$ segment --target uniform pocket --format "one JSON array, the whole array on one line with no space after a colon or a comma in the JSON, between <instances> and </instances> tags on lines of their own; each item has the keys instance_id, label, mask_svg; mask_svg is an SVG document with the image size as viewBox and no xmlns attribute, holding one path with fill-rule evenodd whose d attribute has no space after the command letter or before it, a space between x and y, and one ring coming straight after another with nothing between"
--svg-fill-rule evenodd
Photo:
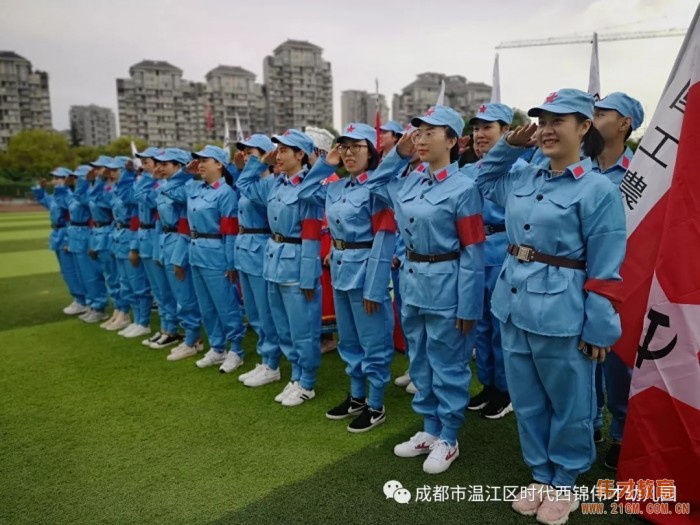
<instances>
[{"instance_id":1,"label":"uniform pocket","mask_svg":"<svg viewBox=\"0 0 700 525\"><path fill-rule=\"evenodd\" d=\"M538 277L528 277L526 284L526 288L528 292L539 294L557 294L563 292L568 288L569 280L562 277L550 277L546 278Z\"/></svg>"}]
</instances>

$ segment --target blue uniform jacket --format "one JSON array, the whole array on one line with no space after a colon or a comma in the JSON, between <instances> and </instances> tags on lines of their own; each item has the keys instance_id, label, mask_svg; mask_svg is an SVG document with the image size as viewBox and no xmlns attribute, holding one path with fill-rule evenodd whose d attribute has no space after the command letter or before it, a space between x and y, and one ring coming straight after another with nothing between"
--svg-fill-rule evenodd
<instances>
[{"instance_id":1,"label":"blue uniform jacket","mask_svg":"<svg viewBox=\"0 0 700 525\"><path fill-rule=\"evenodd\" d=\"M68 204L70 198L71 190L66 186L56 186L54 190L53 194L47 194L44 188L33 188L33 192L38 203L48 209L51 223L52 229L49 239L49 248L53 250L60 250L67 245L67 235L66 229L70 218Z\"/></svg>"},{"instance_id":2,"label":"blue uniform jacket","mask_svg":"<svg viewBox=\"0 0 700 525\"><path fill-rule=\"evenodd\" d=\"M158 213L156 200L157 194L157 188L161 182L155 180L150 173L144 172L141 176L134 184L133 193L133 197L137 204L139 221L139 229L137 233L136 238L132 240L131 249L138 251L141 257L146 258L154 258L155 246L158 240L158 233L156 227ZM143 228L144 225L152 225L154 228Z\"/></svg>"},{"instance_id":3,"label":"blue uniform jacket","mask_svg":"<svg viewBox=\"0 0 700 525\"><path fill-rule=\"evenodd\" d=\"M114 194L112 202L112 210L115 222L112 234L112 251L117 258L123 259L128 258L129 251L137 245L138 219L138 209L134 196L134 189L135 173L125 169L121 169L119 178L114 188Z\"/></svg>"},{"instance_id":4,"label":"blue uniform jacket","mask_svg":"<svg viewBox=\"0 0 700 525\"><path fill-rule=\"evenodd\" d=\"M67 233L68 248L71 253L85 253L89 250L90 230L89 226L90 220L90 212L88 194L90 183L84 178L77 178L75 189L68 200L68 206L71 224L68 226Z\"/></svg>"},{"instance_id":5,"label":"blue uniform jacket","mask_svg":"<svg viewBox=\"0 0 700 525\"><path fill-rule=\"evenodd\" d=\"M621 335L620 319L608 297L613 297L621 284L620 266L624 257L626 241L625 216L618 189L608 180L593 173L590 159L586 158L568 167L563 175L552 177L549 169L516 161L522 149L511 147L502 139L480 162L477 183L484 196L505 207L508 240L513 244L530 246L543 253L587 262L587 271L547 265L537 262L523 263L509 255L499 276L492 298L492 313L503 322L511 320L515 326L534 333L551 336L580 336L586 342L603 347L611 346Z\"/></svg>"},{"instance_id":6,"label":"blue uniform jacket","mask_svg":"<svg viewBox=\"0 0 700 525\"><path fill-rule=\"evenodd\" d=\"M176 228L178 231L162 231L159 244L159 259L163 264L187 267L189 263L190 232L187 217L187 196L185 185L193 179L192 175L181 169L168 179L159 181L156 198L159 220L162 230Z\"/></svg>"}]
</instances>

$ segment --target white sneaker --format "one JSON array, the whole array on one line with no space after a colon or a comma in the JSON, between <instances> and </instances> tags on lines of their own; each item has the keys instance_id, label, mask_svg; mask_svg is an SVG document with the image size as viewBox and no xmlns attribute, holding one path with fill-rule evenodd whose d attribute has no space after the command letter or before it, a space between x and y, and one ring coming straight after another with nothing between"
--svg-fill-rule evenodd
<instances>
[{"instance_id":1,"label":"white sneaker","mask_svg":"<svg viewBox=\"0 0 700 525\"><path fill-rule=\"evenodd\" d=\"M396 386L404 388L408 386L409 383L411 383L411 379L408 370L404 373L404 374L398 377L393 381Z\"/></svg>"},{"instance_id":2,"label":"white sneaker","mask_svg":"<svg viewBox=\"0 0 700 525\"><path fill-rule=\"evenodd\" d=\"M297 384L294 382L290 382L284 387L283 391L278 394L274 399L277 403L282 403L285 398L295 389Z\"/></svg>"},{"instance_id":3,"label":"white sneaker","mask_svg":"<svg viewBox=\"0 0 700 525\"><path fill-rule=\"evenodd\" d=\"M408 394L413 395L417 393L417 389L412 381L410 381L406 387L406 389L405 389Z\"/></svg>"},{"instance_id":4,"label":"white sneaker","mask_svg":"<svg viewBox=\"0 0 700 525\"><path fill-rule=\"evenodd\" d=\"M279 368L275 370L266 365L262 365L257 373L247 378L243 384L249 387L256 387L265 385L280 380L280 372Z\"/></svg>"},{"instance_id":5,"label":"white sneaker","mask_svg":"<svg viewBox=\"0 0 700 525\"><path fill-rule=\"evenodd\" d=\"M105 329L114 322L120 312L118 310L114 310L112 316L106 321L100 324L100 328L101 328Z\"/></svg>"},{"instance_id":6,"label":"white sneaker","mask_svg":"<svg viewBox=\"0 0 700 525\"><path fill-rule=\"evenodd\" d=\"M124 312L119 312L118 316L116 317L114 321L105 328L108 331L118 331L122 330L126 328L131 324L131 320L129 314Z\"/></svg>"},{"instance_id":7,"label":"white sneaker","mask_svg":"<svg viewBox=\"0 0 700 525\"><path fill-rule=\"evenodd\" d=\"M225 352L216 352L214 349L210 349L205 355L204 357L196 362L196 366L199 368L204 368L219 365L223 363L226 358Z\"/></svg>"},{"instance_id":8,"label":"white sneaker","mask_svg":"<svg viewBox=\"0 0 700 525\"><path fill-rule=\"evenodd\" d=\"M444 440L438 440L430 446L431 451L428 457L423 464L423 471L428 474L438 474L446 471L452 463L459 455L459 450L458 443L452 446Z\"/></svg>"},{"instance_id":9,"label":"white sneaker","mask_svg":"<svg viewBox=\"0 0 700 525\"><path fill-rule=\"evenodd\" d=\"M150 347L151 343L154 342L158 341L162 335L160 331L157 331L156 333L149 338L142 340L141 343L144 346Z\"/></svg>"},{"instance_id":10,"label":"white sneaker","mask_svg":"<svg viewBox=\"0 0 700 525\"><path fill-rule=\"evenodd\" d=\"M90 307L88 310L79 315L78 316L77 318L82 321L86 321L85 320L90 314L93 311Z\"/></svg>"},{"instance_id":11,"label":"white sneaker","mask_svg":"<svg viewBox=\"0 0 700 525\"><path fill-rule=\"evenodd\" d=\"M437 437L422 431L417 433L407 441L399 444L394 447L394 452L396 456L405 458L416 457L422 455L429 454L432 446L438 439Z\"/></svg>"},{"instance_id":12,"label":"white sneaker","mask_svg":"<svg viewBox=\"0 0 700 525\"><path fill-rule=\"evenodd\" d=\"M76 315L86 313L91 309L85 305L81 305L74 300L72 303L63 309L63 313L67 315Z\"/></svg>"},{"instance_id":13,"label":"white sneaker","mask_svg":"<svg viewBox=\"0 0 700 525\"><path fill-rule=\"evenodd\" d=\"M123 335L126 338L134 338L143 336L151 333L151 329L150 326L145 326L138 324L134 324L132 329L127 333Z\"/></svg>"},{"instance_id":14,"label":"white sneaker","mask_svg":"<svg viewBox=\"0 0 700 525\"><path fill-rule=\"evenodd\" d=\"M183 342L183 338L179 334L175 333L176 334L160 334L159 338L149 344L149 347L156 350L162 349ZM153 339L154 338L150 338L149 341Z\"/></svg>"},{"instance_id":15,"label":"white sneaker","mask_svg":"<svg viewBox=\"0 0 700 525\"><path fill-rule=\"evenodd\" d=\"M85 323L92 324L106 320L108 316L104 311L99 311L91 309L82 319Z\"/></svg>"},{"instance_id":16,"label":"white sneaker","mask_svg":"<svg viewBox=\"0 0 700 525\"><path fill-rule=\"evenodd\" d=\"M184 342L173 349L166 359L169 361L176 361L188 358L196 355L197 351L196 347L186 345Z\"/></svg>"},{"instance_id":17,"label":"white sneaker","mask_svg":"<svg viewBox=\"0 0 700 525\"><path fill-rule=\"evenodd\" d=\"M315 392L313 389L309 390L303 388L297 383L294 388L282 401L282 405L286 407L298 406L305 402L314 398L315 396Z\"/></svg>"},{"instance_id":18,"label":"white sneaker","mask_svg":"<svg viewBox=\"0 0 700 525\"><path fill-rule=\"evenodd\" d=\"M128 326L121 330L117 332L117 335L125 337L134 329L138 326L136 323L130 323Z\"/></svg>"},{"instance_id":19,"label":"white sneaker","mask_svg":"<svg viewBox=\"0 0 700 525\"><path fill-rule=\"evenodd\" d=\"M229 351L219 369L220 373L228 373L232 372L237 369L245 363L238 354L234 351Z\"/></svg>"},{"instance_id":20,"label":"white sneaker","mask_svg":"<svg viewBox=\"0 0 700 525\"><path fill-rule=\"evenodd\" d=\"M256 363L255 368L249 371L238 376L238 381L242 382L243 383L249 378L254 376L260 372L263 365L262 363Z\"/></svg>"}]
</instances>

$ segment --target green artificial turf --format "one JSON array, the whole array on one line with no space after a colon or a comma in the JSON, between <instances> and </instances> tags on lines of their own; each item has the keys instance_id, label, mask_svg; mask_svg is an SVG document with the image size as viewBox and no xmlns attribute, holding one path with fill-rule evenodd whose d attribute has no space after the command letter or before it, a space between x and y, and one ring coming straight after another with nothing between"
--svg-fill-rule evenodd
<instances>
[{"instance_id":1,"label":"green artificial turf","mask_svg":"<svg viewBox=\"0 0 700 525\"><path fill-rule=\"evenodd\" d=\"M283 408L272 400L290 375L286 362L282 366L283 381L253 390L245 387L232 375L222 375L215 369L197 370L192 359L174 363L164 360L168 350L153 350L63 315L61 309L70 302L51 252L19 251L0 234L0 335L3 363L0 378L0 524L75 523L232 523L308 524L323 523L455 523L504 524L535 523L535 519L515 515L505 502L398 503L386 499L381 489L386 481L397 479L415 495L417 487L526 485L530 475L521 458L513 414L499 421L488 421L469 413L460 436L460 458L446 474L428 477L421 470L421 458L403 460L392 455L393 446L420 429L420 421L410 409L410 396L391 384L386 395L387 423L366 434L352 435L345 430L348 421L328 421L323 412L345 398L348 386L343 364L336 353L323 355L315 399L297 408ZM569 523L633 523L632 517L588 516L575 512ZM597 479L613 477L598 464L578 482L592 487ZM243 371L254 366L254 337L250 332L243 343L248 355ZM393 377L406 369L406 358L398 353L392 365ZM0 224L17 221L21 214L2 214ZM6 270L7 261L13 262L14 273ZM472 391L480 389L474 380Z\"/></svg>"}]
</instances>

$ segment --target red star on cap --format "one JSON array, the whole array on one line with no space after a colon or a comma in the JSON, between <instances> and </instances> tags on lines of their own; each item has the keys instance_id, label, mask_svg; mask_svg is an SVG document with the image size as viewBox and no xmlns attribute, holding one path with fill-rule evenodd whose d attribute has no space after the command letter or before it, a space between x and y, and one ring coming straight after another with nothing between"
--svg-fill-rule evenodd
<instances>
[{"instance_id":1,"label":"red star on cap","mask_svg":"<svg viewBox=\"0 0 700 525\"><path fill-rule=\"evenodd\" d=\"M485 105L481 105L479 109L479 113L484 113L486 110L487 109Z\"/></svg>"},{"instance_id":2,"label":"red star on cap","mask_svg":"<svg viewBox=\"0 0 700 525\"><path fill-rule=\"evenodd\" d=\"M558 97L558 93L554 92L553 93L549 93L551 94L545 99L545 103L551 103Z\"/></svg>"},{"instance_id":3,"label":"red star on cap","mask_svg":"<svg viewBox=\"0 0 700 525\"><path fill-rule=\"evenodd\" d=\"M250 141L251 139L250 135L249 137L248 135L245 139L246 142Z\"/></svg>"},{"instance_id":4,"label":"red star on cap","mask_svg":"<svg viewBox=\"0 0 700 525\"><path fill-rule=\"evenodd\" d=\"M347 133L352 133L355 129L356 128L352 125L349 125L346 130Z\"/></svg>"},{"instance_id":5,"label":"red star on cap","mask_svg":"<svg viewBox=\"0 0 700 525\"><path fill-rule=\"evenodd\" d=\"M435 109L434 108L430 108L425 112L425 116L430 116L434 113Z\"/></svg>"},{"instance_id":6,"label":"red star on cap","mask_svg":"<svg viewBox=\"0 0 700 525\"><path fill-rule=\"evenodd\" d=\"M283 134L283 136L286 136L291 134L291 131L290 130L286 130Z\"/></svg>"}]
</instances>

